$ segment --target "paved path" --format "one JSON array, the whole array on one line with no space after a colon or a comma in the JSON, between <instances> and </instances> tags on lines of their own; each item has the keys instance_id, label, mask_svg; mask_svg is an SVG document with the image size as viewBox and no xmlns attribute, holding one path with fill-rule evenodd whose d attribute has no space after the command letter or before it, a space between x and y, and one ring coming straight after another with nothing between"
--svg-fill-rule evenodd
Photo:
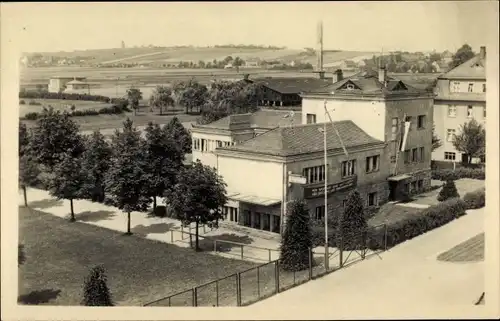
<instances>
[{"instance_id":1,"label":"paved path","mask_svg":"<svg viewBox=\"0 0 500 321\"><path fill-rule=\"evenodd\" d=\"M468 214L444 226L413 239L377 256L373 256L365 261L272 297L250 306L254 308L270 309L284 307L292 307L312 309L322 307L334 312L337 308L344 311L346 307L352 307L364 315L372 309L377 310L412 305L418 305L423 307L440 305L457 304L473 305L484 290L484 263L457 263L441 262L436 259L439 254L484 231L484 209L470 210Z\"/></svg>"}]
</instances>

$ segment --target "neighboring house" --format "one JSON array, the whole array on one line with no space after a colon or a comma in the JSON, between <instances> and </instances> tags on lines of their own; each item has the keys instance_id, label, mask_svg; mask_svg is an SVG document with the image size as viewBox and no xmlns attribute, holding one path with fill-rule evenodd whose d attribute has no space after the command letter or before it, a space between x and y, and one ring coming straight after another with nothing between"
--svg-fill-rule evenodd
<instances>
[{"instance_id":1,"label":"neighboring house","mask_svg":"<svg viewBox=\"0 0 500 321\"><path fill-rule=\"evenodd\" d=\"M84 77L64 77L54 76L49 79L49 84L48 88L49 92L60 92L65 90L67 84L72 81L79 81L81 82L86 80L86 78Z\"/></svg>"},{"instance_id":2,"label":"neighboring house","mask_svg":"<svg viewBox=\"0 0 500 321\"><path fill-rule=\"evenodd\" d=\"M447 51L443 52L442 56L443 58L443 62L447 64L449 64L453 59L453 54L450 52L446 50Z\"/></svg>"},{"instance_id":3,"label":"neighboring house","mask_svg":"<svg viewBox=\"0 0 500 321\"><path fill-rule=\"evenodd\" d=\"M468 156L457 151L454 147L452 142L454 134L458 134L460 126L474 118L481 123L486 122L486 47L480 47L480 53L469 60L445 73L438 78L436 89L436 94L434 106L434 119L436 135L441 139L442 146L434 151L432 155L433 160L455 162L465 161ZM479 162L481 159L473 159L474 162Z\"/></svg>"},{"instance_id":4,"label":"neighboring house","mask_svg":"<svg viewBox=\"0 0 500 321\"><path fill-rule=\"evenodd\" d=\"M261 86L263 96L260 105L265 106L300 106L302 100L299 93L303 92L331 84L331 79L323 79L310 77L306 78L305 77L299 78L289 78L270 77L266 78L245 79L245 81L257 84Z\"/></svg>"},{"instance_id":5,"label":"neighboring house","mask_svg":"<svg viewBox=\"0 0 500 321\"><path fill-rule=\"evenodd\" d=\"M341 63L340 68L341 69L347 71L357 70L359 68L358 64L351 60L345 60Z\"/></svg>"},{"instance_id":6,"label":"neighboring house","mask_svg":"<svg viewBox=\"0 0 500 321\"><path fill-rule=\"evenodd\" d=\"M225 65L224 68L225 69L232 69L233 67L234 66L230 63L229 63Z\"/></svg>"},{"instance_id":7,"label":"neighboring house","mask_svg":"<svg viewBox=\"0 0 500 321\"><path fill-rule=\"evenodd\" d=\"M73 80L67 83L66 82L66 87L65 92L70 92L75 91L84 90L89 88L89 84L85 82L77 80Z\"/></svg>"},{"instance_id":8,"label":"neighboring house","mask_svg":"<svg viewBox=\"0 0 500 321\"><path fill-rule=\"evenodd\" d=\"M245 67L248 68L255 68L259 67L259 61L256 59L252 59L245 61Z\"/></svg>"}]
</instances>

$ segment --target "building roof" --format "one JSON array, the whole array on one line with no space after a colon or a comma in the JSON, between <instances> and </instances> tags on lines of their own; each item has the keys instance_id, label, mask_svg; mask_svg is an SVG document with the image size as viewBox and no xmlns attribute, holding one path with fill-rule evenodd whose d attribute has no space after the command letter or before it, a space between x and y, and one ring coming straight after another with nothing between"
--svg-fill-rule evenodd
<instances>
[{"instance_id":1,"label":"building roof","mask_svg":"<svg viewBox=\"0 0 500 321\"><path fill-rule=\"evenodd\" d=\"M81 80L86 79L86 77L82 77L66 76L53 76L49 78L52 79L62 79L67 80L65 79Z\"/></svg>"},{"instance_id":2,"label":"building roof","mask_svg":"<svg viewBox=\"0 0 500 321\"><path fill-rule=\"evenodd\" d=\"M306 92L318 88L324 87L331 84L331 79L322 79L311 77L270 77L266 78L259 78L248 80L262 85L282 94L299 94L302 92Z\"/></svg>"},{"instance_id":3,"label":"building roof","mask_svg":"<svg viewBox=\"0 0 500 321\"><path fill-rule=\"evenodd\" d=\"M237 145L220 148L216 150L223 150L242 151L252 153L279 156L290 156L318 152L324 150L324 137L320 129L324 126L321 124L309 124L275 128L242 143ZM370 136L350 120L344 120L333 123L347 149L351 147L384 143ZM332 130L332 125L328 123L327 132L327 150L341 149L342 145L340 139Z\"/></svg>"},{"instance_id":4,"label":"building roof","mask_svg":"<svg viewBox=\"0 0 500 321\"><path fill-rule=\"evenodd\" d=\"M486 65L486 59L481 57L480 53L472 58L465 62L450 70L438 78L443 79L486 79L486 73L485 69Z\"/></svg>"},{"instance_id":5,"label":"building roof","mask_svg":"<svg viewBox=\"0 0 500 321\"><path fill-rule=\"evenodd\" d=\"M302 116L300 112L294 112L291 118L291 111L281 110L260 110L256 112L244 114L230 115L208 124L202 125L193 125L194 128L209 128L226 130L230 130L236 126L244 124L249 129L272 129L281 126L286 126L292 124L300 124L302 120Z\"/></svg>"},{"instance_id":6,"label":"building roof","mask_svg":"<svg viewBox=\"0 0 500 321\"><path fill-rule=\"evenodd\" d=\"M410 93L417 94L426 92L425 90L416 88L409 84L398 79L386 75L386 83L380 82L378 76L378 72L373 70L367 70L353 75L335 83L315 90L310 91L307 93L328 94L340 94L356 96L363 95L384 95L397 93L400 94L405 94Z\"/></svg>"},{"instance_id":7,"label":"building roof","mask_svg":"<svg viewBox=\"0 0 500 321\"><path fill-rule=\"evenodd\" d=\"M69 82L68 81L67 85L75 85L80 84L84 85L82 84L86 84L88 83L76 80L73 80Z\"/></svg>"}]
</instances>

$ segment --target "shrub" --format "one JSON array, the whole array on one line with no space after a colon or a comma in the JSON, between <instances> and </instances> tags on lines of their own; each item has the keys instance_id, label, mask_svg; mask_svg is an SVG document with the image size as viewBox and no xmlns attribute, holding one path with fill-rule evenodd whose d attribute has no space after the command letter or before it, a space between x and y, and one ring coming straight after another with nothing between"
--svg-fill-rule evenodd
<instances>
[{"instance_id":1,"label":"shrub","mask_svg":"<svg viewBox=\"0 0 500 321\"><path fill-rule=\"evenodd\" d=\"M24 105L27 103L25 101L21 99L19 102L20 105Z\"/></svg>"},{"instance_id":2,"label":"shrub","mask_svg":"<svg viewBox=\"0 0 500 321\"><path fill-rule=\"evenodd\" d=\"M21 90L19 93L19 98L30 99L54 99L69 100L92 101L103 102L108 103L112 100L108 97L99 95L93 95L73 93L57 93L45 91L31 91Z\"/></svg>"},{"instance_id":3,"label":"shrub","mask_svg":"<svg viewBox=\"0 0 500 321\"><path fill-rule=\"evenodd\" d=\"M459 198L460 196L456 188L455 184L453 180L448 180L443 186L436 199L440 202L453 198Z\"/></svg>"},{"instance_id":4,"label":"shrub","mask_svg":"<svg viewBox=\"0 0 500 321\"><path fill-rule=\"evenodd\" d=\"M463 199L467 207L467 209L476 209L481 208L485 206L485 188L483 188L465 194Z\"/></svg>"},{"instance_id":5,"label":"shrub","mask_svg":"<svg viewBox=\"0 0 500 321\"><path fill-rule=\"evenodd\" d=\"M427 208L422 210L419 216L411 216L404 220L397 221L393 223L389 223L386 227L382 226L368 230L368 247L373 250L384 249L385 239L385 229L387 229L387 246L388 248L423 234L438 227L441 227L449 222L466 214L466 203L459 198L453 198Z\"/></svg>"},{"instance_id":6,"label":"shrub","mask_svg":"<svg viewBox=\"0 0 500 321\"><path fill-rule=\"evenodd\" d=\"M24 119L29 120L34 120L39 119L37 118L41 115L39 113L35 112L30 112L25 114Z\"/></svg>"},{"instance_id":7,"label":"shrub","mask_svg":"<svg viewBox=\"0 0 500 321\"><path fill-rule=\"evenodd\" d=\"M89 276L85 279L83 305L88 306L113 306L110 292L107 285L107 278L105 274L104 268L101 266L95 266L90 272Z\"/></svg>"},{"instance_id":8,"label":"shrub","mask_svg":"<svg viewBox=\"0 0 500 321\"><path fill-rule=\"evenodd\" d=\"M344 249L353 249L363 245L361 243L361 234L367 229L367 223L364 211L363 201L358 191L354 190L347 197L345 209L339 219L338 230L337 235L342 237Z\"/></svg>"},{"instance_id":9,"label":"shrub","mask_svg":"<svg viewBox=\"0 0 500 321\"><path fill-rule=\"evenodd\" d=\"M280 252L280 263L284 270L291 271L300 271L308 268L310 263L310 259L313 237L311 227L310 216L305 202L296 200L289 203L287 210L288 214L288 218L286 222L286 227L281 241Z\"/></svg>"},{"instance_id":10,"label":"shrub","mask_svg":"<svg viewBox=\"0 0 500 321\"><path fill-rule=\"evenodd\" d=\"M71 113L71 116L76 117L82 116L97 115L99 114L98 111L97 111L93 109L87 109L85 110L76 110Z\"/></svg>"},{"instance_id":11,"label":"shrub","mask_svg":"<svg viewBox=\"0 0 500 321\"><path fill-rule=\"evenodd\" d=\"M40 106L43 105L39 102L33 101L29 101L28 105L33 106Z\"/></svg>"},{"instance_id":12,"label":"shrub","mask_svg":"<svg viewBox=\"0 0 500 321\"><path fill-rule=\"evenodd\" d=\"M455 170L451 169L442 169L432 170L432 179L444 181L461 179L464 178L483 180L485 179L485 171L484 167L480 168L474 168L460 167Z\"/></svg>"}]
</instances>

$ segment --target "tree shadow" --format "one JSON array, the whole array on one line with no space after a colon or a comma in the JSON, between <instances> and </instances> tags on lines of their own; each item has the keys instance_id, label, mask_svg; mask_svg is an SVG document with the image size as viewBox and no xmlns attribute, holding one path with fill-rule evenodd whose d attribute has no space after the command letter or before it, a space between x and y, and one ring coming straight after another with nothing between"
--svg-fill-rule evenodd
<instances>
[{"instance_id":1,"label":"tree shadow","mask_svg":"<svg viewBox=\"0 0 500 321\"><path fill-rule=\"evenodd\" d=\"M58 297L61 291L61 290L46 289L44 290L35 290L27 294L21 295L18 298L18 303L30 305L36 305L46 303Z\"/></svg>"},{"instance_id":2,"label":"tree shadow","mask_svg":"<svg viewBox=\"0 0 500 321\"><path fill-rule=\"evenodd\" d=\"M226 233L224 234L216 235L204 238L200 238L199 243L199 247L203 250L207 250L212 251L214 248L214 241L216 241L217 251L222 252L230 252L234 248L240 248L240 244L248 245L253 243L253 239L247 235L242 236L240 235ZM229 242L239 243L239 244L233 244Z\"/></svg>"},{"instance_id":3,"label":"tree shadow","mask_svg":"<svg viewBox=\"0 0 500 321\"><path fill-rule=\"evenodd\" d=\"M39 209L47 209L53 207L61 206L63 205L63 201L62 200L52 199L44 199L44 200L28 202L28 207Z\"/></svg>"},{"instance_id":4,"label":"tree shadow","mask_svg":"<svg viewBox=\"0 0 500 321\"><path fill-rule=\"evenodd\" d=\"M113 217L116 216L116 212L103 210L101 211L88 211L82 212L76 215L76 219L79 221L86 222L97 222L103 220L108 220Z\"/></svg>"},{"instance_id":5,"label":"tree shadow","mask_svg":"<svg viewBox=\"0 0 500 321\"><path fill-rule=\"evenodd\" d=\"M160 234L165 233L171 230L175 227L175 223L157 223L159 224L154 224L147 226L143 225L139 225L134 227L131 229L132 233L143 236L147 236L149 234Z\"/></svg>"}]
</instances>

